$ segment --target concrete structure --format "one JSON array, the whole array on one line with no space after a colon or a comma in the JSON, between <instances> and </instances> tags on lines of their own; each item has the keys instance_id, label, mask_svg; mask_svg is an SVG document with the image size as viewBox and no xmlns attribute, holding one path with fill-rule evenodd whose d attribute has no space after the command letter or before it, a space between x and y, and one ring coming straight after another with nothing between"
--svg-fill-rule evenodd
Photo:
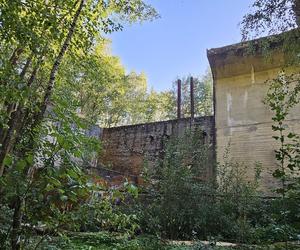
<instances>
[{"instance_id":1,"label":"concrete structure","mask_svg":"<svg viewBox=\"0 0 300 250\"><path fill-rule=\"evenodd\" d=\"M277 168L276 163L274 150L276 147L273 137L274 133L271 128L272 124L272 114L268 107L263 103L268 87L267 80L274 79L286 64L287 62L286 54L282 48L282 40L277 35L276 39L270 39L270 47L272 51L267 58L263 55L261 45L266 38L210 50L208 52L208 57L212 71L214 80L214 98L216 141L216 152L218 162L222 162L225 148L230 145L230 154L233 159L239 162L244 162L249 168L249 179L254 175L254 163L259 161L262 165L262 190L268 192L277 184L272 176L273 171ZM287 123L290 130L300 134L300 107L299 105L291 112ZM287 72L300 73L299 68L295 67L286 67ZM300 42L299 32L295 32L295 35ZM254 53L248 52L252 49Z\"/></svg>"},{"instance_id":2,"label":"concrete structure","mask_svg":"<svg viewBox=\"0 0 300 250\"><path fill-rule=\"evenodd\" d=\"M139 174L140 174L145 163L150 167L154 167L157 166L158 161L163 158L166 140L172 136L182 135L186 129L192 128L194 129L199 128L202 132L205 143L209 144L211 149L211 157L213 162L214 152L214 148L213 144L214 140L213 116L208 117L204 117L192 119L188 118L143 124L134 125L103 129L101 138L103 145L103 150L99 158L99 162L104 166L99 166L99 172L102 176L111 178L118 175L123 174L136 182L140 182ZM207 172L210 177L213 173L212 165L207 166Z\"/></svg>"},{"instance_id":3,"label":"concrete structure","mask_svg":"<svg viewBox=\"0 0 300 250\"><path fill-rule=\"evenodd\" d=\"M272 124L272 114L267 106L263 102L268 89L266 81L275 78L284 66L287 72L300 73L299 67L286 67L288 55L284 52L281 36L276 36L209 50L208 57L214 78L214 116L208 117L196 118L193 126L202 128L206 135L206 143L210 144L212 149L212 159L216 158L218 162L222 163L225 150L230 146L230 155L233 160L247 165L249 179L253 179L255 163L259 162L262 166L262 191L269 193L277 184L271 173L277 168L274 151L277 145L272 137L274 133L271 128ZM163 157L165 139L181 133L187 128L191 126L191 119L178 119L176 120L104 129L101 138L104 148L103 152L98 161L111 170L102 170L98 173L110 176L120 173L136 178L136 182L145 161L147 161L149 166L156 166L157 161ZM290 130L300 134L300 104L290 112L287 123ZM263 46L267 40L269 44L269 54L267 58L263 53ZM300 41L299 30L288 33ZM208 165L208 171L211 175L215 174L212 167ZM180 106L177 114L180 118Z\"/></svg>"}]
</instances>

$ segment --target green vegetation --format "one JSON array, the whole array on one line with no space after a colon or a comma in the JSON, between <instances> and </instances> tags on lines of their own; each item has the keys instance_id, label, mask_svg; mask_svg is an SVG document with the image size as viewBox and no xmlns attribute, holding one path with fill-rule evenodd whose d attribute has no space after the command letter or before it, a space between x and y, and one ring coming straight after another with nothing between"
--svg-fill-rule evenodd
<instances>
[{"instance_id":1,"label":"green vegetation","mask_svg":"<svg viewBox=\"0 0 300 250\"><path fill-rule=\"evenodd\" d=\"M263 54L267 61L275 43L283 45L280 49L285 56L285 66L293 65L299 68L300 61L298 56L300 48L299 38L300 16L300 0L254 0L250 12L244 15L242 22L240 23L241 27L242 40L245 41L262 36L273 35L278 35L276 36L269 36L259 42L259 40L249 41L248 43L250 50L249 52L254 53L258 50ZM287 32L291 30L294 32Z\"/></svg>"},{"instance_id":2,"label":"green vegetation","mask_svg":"<svg viewBox=\"0 0 300 250\"><path fill-rule=\"evenodd\" d=\"M61 234L66 230L78 230L80 215L76 213L90 198L93 192L97 191L98 187L93 187L84 171L84 162L99 150L98 142L86 136L84 131L94 124L89 115L81 116L77 111L85 107L78 100L81 84L88 84L91 79L91 70L72 72L79 63L99 63L99 56L103 55L104 49L100 42L102 34L122 29L124 23L149 20L157 17L156 11L150 6L139 0L129 1L111 1L107 2L86 0L50 1L40 0L36 1L1 1L0 6L1 31L0 56L1 65L0 80L0 184L0 199L3 221L1 221L0 246L18 250L27 246L32 235L43 234L42 241L49 235ZM110 63L104 63L102 83L110 84L114 77L119 77L120 68L114 58L102 56ZM89 93L87 87L83 94ZM76 64L70 67L76 60Z\"/></svg>"},{"instance_id":3,"label":"green vegetation","mask_svg":"<svg viewBox=\"0 0 300 250\"><path fill-rule=\"evenodd\" d=\"M211 180L205 171L209 162L209 149L201 140L202 133L198 131L189 131L181 137L169 139L165 157L157 172L148 172L150 182L144 192L146 192L145 198L142 197L140 205L134 207L133 212L139 214L141 218L140 225L143 232L169 239L225 241L234 242L242 244L269 244L276 241L295 240L298 227L299 201L296 197L286 198L283 203L280 198L267 199L260 197L259 186L261 168L259 164L251 168L256 168L256 174L251 181L247 173L248 166L233 161L230 157L230 147L223 158L224 164L218 164L216 169L217 181ZM286 216L284 221L282 215Z\"/></svg>"},{"instance_id":4,"label":"green vegetation","mask_svg":"<svg viewBox=\"0 0 300 250\"><path fill-rule=\"evenodd\" d=\"M102 232L98 233L81 233L71 234L63 238L52 238L41 245L41 249L51 249L55 250L59 249L70 250L76 249L83 250L124 250L122 249L131 250L180 250L249 250L279 250L285 246L281 243L259 246L255 245L227 246L216 246L214 242L184 242L164 241L156 237L149 235L140 236L133 239L129 239L117 234L114 234L106 232ZM296 250L299 246L291 243L288 245L290 250ZM31 242L33 243L39 239L36 239Z\"/></svg>"},{"instance_id":5,"label":"green vegetation","mask_svg":"<svg viewBox=\"0 0 300 250\"><path fill-rule=\"evenodd\" d=\"M212 86L213 84L212 75L209 69L203 76L199 77L193 77L194 85L194 92L195 108L194 112L196 117L199 116L207 116L212 115L213 111L213 107ZM190 117L190 109L191 111L190 104L190 76L181 77L182 94L181 99L181 113L182 117ZM166 118L171 119L176 119L177 107L177 102L176 104L177 96L177 80L173 84L173 89L167 93L171 97L167 105L164 106L164 108L167 112Z\"/></svg>"},{"instance_id":6,"label":"green vegetation","mask_svg":"<svg viewBox=\"0 0 300 250\"><path fill-rule=\"evenodd\" d=\"M149 191L152 196L148 202L145 202L146 207L142 207L142 229L149 233L156 234L163 238L188 240L199 239L209 239L228 240L241 242L250 241L247 237L252 237L250 232L253 221L251 217L254 212L254 208L259 206L259 201L253 198L257 194L256 189L259 178L259 167L257 170L257 175L252 182L246 181L246 167L233 162L229 159L225 159L225 164L217 167L219 181L215 182L208 170L207 166L215 167L211 161L209 148L203 142L203 134L199 131L187 131L187 133L177 138L171 138L168 144L163 162L159 168L158 173L153 173L149 179L153 182L155 178L154 186L148 186Z\"/></svg>"},{"instance_id":7,"label":"green vegetation","mask_svg":"<svg viewBox=\"0 0 300 250\"><path fill-rule=\"evenodd\" d=\"M182 136L167 139L164 158L155 169L145 168L146 185L140 190L128 181L119 189L108 189L96 182L87 173L86 166L102 148L97 139L86 135L86 131L97 124L106 127L175 118L176 96L174 90L159 93L148 89L146 75L134 72L126 73L118 58L109 54L109 41L103 38L103 34L121 30L125 23L141 22L157 18L158 14L152 7L141 0L104 1L96 0L14 0L1 0L0 5L0 201L0 249L167 249L231 249L214 245L218 240L240 243L240 249L300 249L287 243L295 240L300 229L300 181L299 177L300 157L300 147L299 136L288 129L285 122L290 110L299 102L300 84L298 75L289 76L283 73L271 83L265 102L274 113L272 129L278 134L273 138L280 144L275 153L279 168L272 175L282 186L276 190L278 197L268 200L259 197L260 165L256 166L256 174L251 181L246 176L248 167L230 159L230 149L224 157L224 164L218 164L211 159L212 148L203 142L204 134L199 130L189 130ZM282 1L276 0L272 6L265 1L256 1L255 6L265 11L264 15L245 16L245 29L252 29L256 23L260 29L260 21L265 21L267 26L273 24L266 16L275 12L278 18L291 9L297 14L292 18L297 24L299 1ZM195 78L196 116L212 115L212 76L208 73L201 78ZM183 77L183 116L189 116L188 77ZM182 246L170 243L169 239L178 240L193 240L192 246ZM208 240L210 244L205 246L199 240ZM285 242L268 247L267 245L278 241Z\"/></svg>"},{"instance_id":8,"label":"green vegetation","mask_svg":"<svg viewBox=\"0 0 300 250\"><path fill-rule=\"evenodd\" d=\"M257 36L269 34L277 34L292 29L296 28L300 26L300 4L299 0L274 0L270 1L266 0L254 0L252 6L252 10L244 16L241 25L241 29L244 41L252 36L258 37Z\"/></svg>"}]
</instances>

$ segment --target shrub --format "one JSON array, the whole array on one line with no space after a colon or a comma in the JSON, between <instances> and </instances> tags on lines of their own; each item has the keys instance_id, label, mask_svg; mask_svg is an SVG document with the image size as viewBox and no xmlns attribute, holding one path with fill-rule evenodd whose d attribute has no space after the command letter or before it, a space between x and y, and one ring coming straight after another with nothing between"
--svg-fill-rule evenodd
<instances>
[{"instance_id":1,"label":"shrub","mask_svg":"<svg viewBox=\"0 0 300 250\"><path fill-rule=\"evenodd\" d=\"M204 144L202 131L196 130L192 131L188 131L183 135L175 138L170 138L167 144L165 156L155 172L150 176L148 186L146 186L147 196L140 205L141 219L141 226L144 231L151 233L155 233L161 237L173 239L203 239L214 238L232 240L243 242L250 241L254 241L255 221L256 216L261 216L255 213L261 208L261 204L260 200L256 198L260 169L259 165L256 166L257 171L253 180L247 179L247 168L244 164L235 163L229 159L228 154L224 157L224 164L218 164L218 182L208 177L207 172L208 166L213 161L209 158L210 152L210 145Z\"/></svg>"}]
</instances>

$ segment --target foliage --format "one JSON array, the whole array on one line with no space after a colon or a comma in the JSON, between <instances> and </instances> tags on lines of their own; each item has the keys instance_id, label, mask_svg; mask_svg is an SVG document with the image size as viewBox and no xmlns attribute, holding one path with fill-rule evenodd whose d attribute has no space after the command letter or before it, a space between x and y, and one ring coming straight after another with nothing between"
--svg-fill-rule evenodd
<instances>
[{"instance_id":1,"label":"foliage","mask_svg":"<svg viewBox=\"0 0 300 250\"><path fill-rule=\"evenodd\" d=\"M93 123L96 123L102 127L108 127L132 124L163 120L168 118L168 106L172 97L168 91L162 92L157 92L152 89L149 90L147 84L147 78L144 73L138 74L134 71L126 74L124 66L120 62L119 58L111 55L109 51L109 41L103 39L99 41L96 46L87 53L76 56L67 56L59 72L58 77L62 82L63 90L65 92L66 85L72 95L77 97L78 109L81 115Z\"/></svg>"},{"instance_id":2,"label":"foliage","mask_svg":"<svg viewBox=\"0 0 300 250\"><path fill-rule=\"evenodd\" d=\"M136 191L132 191L138 188L128 185L122 193L118 190L98 191L97 193L95 190L93 196L78 209L76 213L80 218L79 222L80 226L80 231L89 232L94 232L105 231L116 232L121 233L128 236L133 236L139 230L138 219L135 214L127 214L122 211L122 207L127 200L132 199L136 199ZM71 231L76 231L73 229L68 229Z\"/></svg>"},{"instance_id":3,"label":"foliage","mask_svg":"<svg viewBox=\"0 0 300 250\"><path fill-rule=\"evenodd\" d=\"M102 127L108 127L150 122L176 118L176 102L177 96L175 88L171 91L156 92L152 89L148 90L146 74L142 73L131 72L126 75L125 70L120 63L118 58L112 56L107 52L108 48L108 41L104 40L98 43L97 47L82 58L75 58L69 57L61 70L61 74L64 81L72 87L73 91L79 98L79 109L81 114ZM195 78L195 116L211 115L212 111L212 78L210 73L206 73L201 79ZM182 107L184 116L189 116L190 110L189 85L188 79L185 79L183 86L183 96Z\"/></svg>"},{"instance_id":4,"label":"foliage","mask_svg":"<svg viewBox=\"0 0 300 250\"><path fill-rule=\"evenodd\" d=\"M165 249L171 249L155 237L151 236L145 236L134 238L129 238L125 235L114 233L106 232L102 232L90 233L74 233L70 234L66 237L56 237L44 242L41 246L41 249L96 249L94 250L101 249L119 249L117 250L128 249L137 250L142 249L149 250L156 249L160 250Z\"/></svg>"},{"instance_id":5,"label":"foliage","mask_svg":"<svg viewBox=\"0 0 300 250\"><path fill-rule=\"evenodd\" d=\"M153 176L158 181L153 188L157 193L158 197L152 203L154 209L149 211L154 217L154 223L158 222L156 226L159 226L159 230L164 237L172 239L187 238L198 228L197 220L201 204L199 195L202 189L207 188L201 184L200 178L207 175L205 167L209 161L207 158L208 150L203 143L203 134L201 130L194 133L187 133L177 138L171 138L168 143L163 161L159 167L158 173ZM145 224L151 227L151 223L146 222Z\"/></svg>"},{"instance_id":6,"label":"foliage","mask_svg":"<svg viewBox=\"0 0 300 250\"><path fill-rule=\"evenodd\" d=\"M1 224L0 229L0 243L3 249L10 247L9 246L8 242L6 242L7 232L9 229L11 224L11 220L13 213L12 209L10 208L6 205L1 205L0 207L1 211L0 220Z\"/></svg>"},{"instance_id":7,"label":"foliage","mask_svg":"<svg viewBox=\"0 0 300 250\"><path fill-rule=\"evenodd\" d=\"M207 116L212 115L213 111L213 99L212 88L213 82L211 73L208 69L207 72L203 76L199 77L193 77L194 85L194 90L195 116ZM182 117L189 117L190 115L190 76L181 78L182 84L182 97L181 109ZM168 110L169 118L174 119L176 118L177 100L177 81L173 83L173 88L170 93L172 97L170 104L167 106Z\"/></svg>"},{"instance_id":8,"label":"foliage","mask_svg":"<svg viewBox=\"0 0 300 250\"><path fill-rule=\"evenodd\" d=\"M216 246L213 244L204 244L201 242L190 242L190 244L179 242L166 242L162 241L158 238L148 235L140 236L130 239L114 233L102 232L96 233L77 233L69 234L68 237L58 237L47 240L41 245L41 249L47 249L52 250L61 249L72 250L70 249L89 250L103 250L101 249L116 250L124 249L133 250L141 250L139 249L148 250L212 250L263 250L268 249L273 250L282 249L283 245L280 243L269 245L264 245L260 246L254 245L241 245L230 247L220 246ZM295 250L299 248L299 245L290 243L289 246L289 250Z\"/></svg>"},{"instance_id":9,"label":"foliage","mask_svg":"<svg viewBox=\"0 0 300 250\"><path fill-rule=\"evenodd\" d=\"M10 245L12 249L19 249L25 247L30 236L41 232L45 237L50 234L60 233L69 226L78 227L78 216L72 212L77 210L89 197L92 190L84 169L86 160L90 160L94 153L99 148L93 139L88 137L85 132L92 125L91 120L78 115L78 92L73 91L71 86L59 72L65 57L82 58L95 48L100 36L106 33L120 30L125 22L143 21L157 17L155 10L149 5L140 0L128 1L94 1L88 0L46 1L42 0L32 1L4 1L0 3L0 19L1 27L0 60L1 64L0 79L0 173L1 190L0 201L1 206L10 208L6 222L11 224L7 227L0 228L7 232L1 231L1 245ZM76 75L78 80L82 75Z\"/></svg>"},{"instance_id":10,"label":"foliage","mask_svg":"<svg viewBox=\"0 0 300 250\"><path fill-rule=\"evenodd\" d=\"M282 234L287 242L289 239L289 224L299 230L299 226L298 222L300 217L299 203L300 199L300 180L299 176L300 164L300 137L289 128L289 116L292 110L296 108L300 100L300 83L298 75L287 75L282 71L277 78L270 81L270 86L266 97L265 102L274 114L272 118L274 125L271 126L275 134L273 137L279 147L275 150L276 162L277 160L276 169L273 173L274 178L278 180L280 185L275 191L280 195L282 199L278 204L280 213L276 218L283 227Z\"/></svg>"},{"instance_id":11,"label":"foliage","mask_svg":"<svg viewBox=\"0 0 300 250\"><path fill-rule=\"evenodd\" d=\"M248 48L251 53L261 53L268 60L273 58L269 56L274 52L274 48L285 55L285 60L284 62L285 66L293 65L297 67L300 63L299 56L300 46L299 39L300 31L299 27L300 23L300 0L255 0L252 6L253 7L252 11L244 16L241 25L241 31L243 40L247 40L264 35L272 35L276 34L276 36L269 36L262 39L253 40L248 42Z\"/></svg>"},{"instance_id":12,"label":"foliage","mask_svg":"<svg viewBox=\"0 0 300 250\"><path fill-rule=\"evenodd\" d=\"M272 80L265 101L269 108L274 112L272 129L277 135L272 137L279 143L279 149L275 151L278 167L273 174L274 177L281 181L281 188L277 189L276 191L283 196L290 190L295 190L299 189L299 176L297 179L297 174L300 169L300 137L295 133L288 130L288 116L293 108L299 103L300 99L299 97L300 93L300 83L298 75L292 75L288 76L282 71L276 79Z\"/></svg>"},{"instance_id":13,"label":"foliage","mask_svg":"<svg viewBox=\"0 0 300 250\"><path fill-rule=\"evenodd\" d=\"M294 28L299 27L300 15L300 4L299 0L271 0L273 1L265 0L255 0L252 6L253 10L249 13L244 16L241 23L243 40L251 38L251 35L258 36L267 32L270 34L275 34L289 30Z\"/></svg>"},{"instance_id":14,"label":"foliage","mask_svg":"<svg viewBox=\"0 0 300 250\"><path fill-rule=\"evenodd\" d=\"M7 168L4 176L0 177L3 183L1 190L2 194L1 204L9 204L12 208L16 202L22 202L22 207L20 211L22 214L22 225L27 225L26 227L22 226L18 231L20 243L26 244L25 240L28 235L35 234L37 231L58 232L65 229L68 224L76 225L77 218L70 212L77 209L90 195L91 189L86 175L82 170L79 164L74 160L74 156L80 157L88 149L86 145L92 146L87 139L82 139L83 133L75 129L71 129L69 124L60 118L60 123L55 125L54 121L48 123L44 123L40 131L42 136L40 140L35 141L36 145L35 149L36 151L35 155L28 154L23 158L16 158L12 156L6 159ZM6 232L7 236L11 234L11 226ZM15 211L9 219L15 219ZM35 162L34 166L27 167ZM26 141L21 143L27 144Z\"/></svg>"},{"instance_id":15,"label":"foliage","mask_svg":"<svg viewBox=\"0 0 300 250\"><path fill-rule=\"evenodd\" d=\"M263 210L263 204L259 198L257 190L261 167L257 166L257 174L252 180L248 178L246 165L236 163L227 155L224 159L224 164L219 164L217 168L218 181L210 180L208 170L213 168L209 154L209 147L203 143L203 133L198 130L188 132L177 138L170 138L167 144L164 160L154 173L147 171L149 178L149 183L146 189L146 196L140 205L141 227L144 232L156 234L164 238L177 239L201 239L230 240L240 242L257 242L256 228L263 221L259 219Z\"/></svg>"}]
</instances>

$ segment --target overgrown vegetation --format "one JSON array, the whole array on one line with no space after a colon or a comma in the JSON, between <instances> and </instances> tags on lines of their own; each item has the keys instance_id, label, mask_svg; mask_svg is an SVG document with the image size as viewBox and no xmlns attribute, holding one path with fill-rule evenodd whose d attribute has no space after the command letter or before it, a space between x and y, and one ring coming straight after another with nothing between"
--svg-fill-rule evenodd
<instances>
[{"instance_id":1,"label":"overgrown vegetation","mask_svg":"<svg viewBox=\"0 0 300 250\"><path fill-rule=\"evenodd\" d=\"M203 76L199 77L193 77L194 87L194 96L195 108L194 106L195 117L208 116L213 114L213 92L212 88L213 82L212 75L210 71L211 70L207 70ZM182 117L190 117L191 106L190 97L190 86L191 76L180 77L181 83L181 88L182 92L181 101L181 113ZM169 92L168 92L171 97L168 105L163 108L168 111L168 115L166 117L169 119L176 119L177 99L177 80L173 84L173 89Z\"/></svg>"},{"instance_id":2,"label":"overgrown vegetation","mask_svg":"<svg viewBox=\"0 0 300 250\"><path fill-rule=\"evenodd\" d=\"M82 108L78 102L78 92L72 82L67 80L70 75L62 75L60 71L70 73L67 65L63 65L63 60L66 56L70 59L79 60L92 54L97 47L97 42L102 34L120 30L124 23L147 20L157 17L156 11L150 6L141 1L111 1L107 2L86 0L74 1L1 1L0 6L1 39L0 48L1 52L0 97L0 201L5 221L1 222L1 246L16 249L25 248L32 235L42 234L41 242L49 235L61 234L66 229L76 229L80 215L75 213L90 197L93 190L84 169L83 159L90 159L99 148L93 139L86 136L85 132L92 124L91 120L78 114L78 108ZM78 81L85 76L79 73L74 80ZM39 241L35 248L39 246Z\"/></svg>"},{"instance_id":3,"label":"overgrown vegetation","mask_svg":"<svg viewBox=\"0 0 300 250\"><path fill-rule=\"evenodd\" d=\"M265 101L274 113L273 119L274 123L272 130L277 134L272 137L279 143L278 149L275 152L277 163L277 168L272 175L279 181L280 185L275 191L281 196L280 207L279 206L281 212L278 220L280 220L283 226L283 232L282 232L286 242L290 239L289 234L291 226L300 231L299 223L298 223L300 216L300 179L299 175L300 167L300 136L294 132L289 127L288 117L292 109L295 109L300 101L300 84L299 75L287 75L282 71L277 78L271 81L270 87Z\"/></svg>"},{"instance_id":4,"label":"overgrown vegetation","mask_svg":"<svg viewBox=\"0 0 300 250\"><path fill-rule=\"evenodd\" d=\"M265 0L254 0L251 11L244 16L241 25L241 32L244 40L263 35L277 34L299 27L300 23L300 4L299 0L271 0L273 1Z\"/></svg>"},{"instance_id":5,"label":"overgrown vegetation","mask_svg":"<svg viewBox=\"0 0 300 250\"><path fill-rule=\"evenodd\" d=\"M281 210L280 204L276 198L267 200L260 196L259 190L260 173L261 165L251 167L256 169L256 173L253 179L249 179L249 167L243 164L235 162L231 159L229 149L224 157L223 164L218 164L216 168L218 178L217 182L209 178L207 171L211 161L208 157L210 149L204 144L201 131L190 131L178 138L171 138L168 143L164 158L157 172L151 174L150 182L146 188L145 198L139 208L141 216L141 227L144 232L154 234L160 237L170 239L195 240L220 240L251 244L255 243L264 244L284 240L285 236L282 230L286 230L290 240L295 237L295 231L292 224L285 225L280 218ZM297 217L290 217L290 222Z\"/></svg>"},{"instance_id":6,"label":"overgrown vegetation","mask_svg":"<svg viewBox=\"0 0 300 250\"><path fill-rule=\"evenodd\" d=\"M145 169L145 184L140 190L129 182L118 189L110 189L93 182L86 170L86 164L93 159L102 147L95 138L87 136L86 131L97 124L107 127L173 118L176 98L174 90L161 93L147 90L147 82L144 74L126 73L118 58L110 55L103 34L121 30L124 23L151 20L159 16L152 7L140 0L109 1L83 0L47 1L43 0L21 1L2 0L0 4L0 66L0 249L215 249L231 249L213 246L221 240L245 244L263 245L279 241L285 241L278 248L294 248L287 243L295 239L300 229L300 138L289 126L288 118L291 110L298 108L300 88L299 75L280 74L278 78L272 81L265 102L274 113L272 128L279 148L275 151L277 167L273 175L281 186L275 190L277 196L267 199L260 197L259 186L261 165L247 166L230 158L230 146L221 164L215 162L208 136L200 130L192 129L177 137L167 139L164 156L157 167ZM248 31L258 31L267 27L274 33L272 18L283 20L277 28L281 31L299 26L299 1L255 1L254 7L259 11L244 17L244 36L249 35ZM210 115L212 111L212 76L208 73L201 79L195 79L196 115ZM188 78L183 78L183 115L189 116ZM175 246L169 239L195 240L193 246ZM248 168L256 169L255 175L249 179ZM205 245L198 240L208 240L211 245ZM288 46L294 51L299 47ZM241 249L248 248L243 244Z\"/></svg>"}]
</instances>

